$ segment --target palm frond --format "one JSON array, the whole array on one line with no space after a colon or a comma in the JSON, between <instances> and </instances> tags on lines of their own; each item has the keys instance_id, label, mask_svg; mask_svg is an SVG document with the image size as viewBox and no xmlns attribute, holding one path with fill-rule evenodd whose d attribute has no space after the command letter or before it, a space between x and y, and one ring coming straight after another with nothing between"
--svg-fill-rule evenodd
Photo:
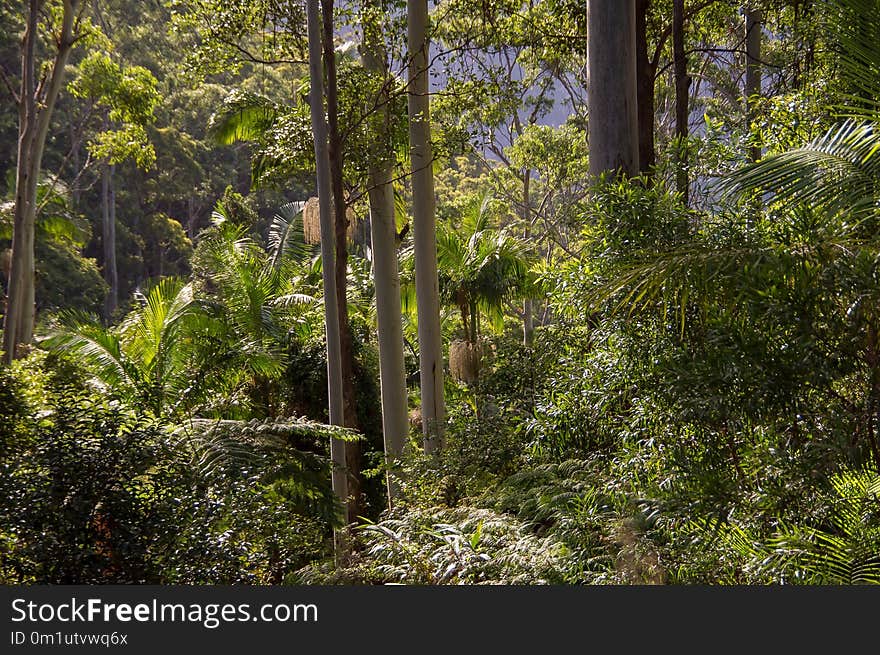
<instances>
[{"instance_id":1,"label":"palm frond","mask_svg":"<svg viewBox=\"0 0 880 655\"><path fill-rule=\"evenodd\" d=\"M282 205L274 216L269 228L268 242L269 246L270 262L273 268L278 269L284 257L291 257L297 261L302 261L309 257L313 250L305 241L303 235L303 219L302 212L306 201L298 201Z\"/></svg>"},{"instance_id":2,"label":"palm frond","mask_svg":"<svg viewBox=\"0 0 880 655\"><path fill-rule=\"evenodd\" d=\"M830 34L830 41L836 45L841 75L851 90L844 99L846 104L838 108L842 116L865 118L876 122L880 117L880 19L880 0L827 0L824 10L826 25Z\"/></svg>"},{"instance_id":3,"label":"palm frond","mask_svg":"<svg viewBox=\"0 0 880 655\"><path fill-rule=\"evenodd\" d=\"M464 234L473 235L488 229L491 225L493 215L492 211L495 200L492 194L486 193L485 195L474 197L463 213L461 220L460 232Z\"/></svg>"},{"instance_id":4,"label":"palm frond","mask_svg":"<svg viewBox=\"0 0 880 655\"><path fill-rule=\"evenodd\" d=\"M280 112L278 107L266 97L238 90L234 90L223 102L222 106L212 115L208 125L208 133L219 145L227 145L240 141L254 141L263 138L274 122Z\"/></svg>"},{"instance_id":5,"label":"palm frond","mask_svg":"<svg viewBox=\"0 0 880 655\"><path fill-rule=\"evenodd\" d=\"M258 469L260 482L270 487L273 493L294 501L309 515L318 516L335 523L338 519L341 508L331 489L329 470L331 465L326 446L321 443L330 437L349 441L361 438L357 433L337 426L330 426L302 419L246 421L194 419L174 429L172 434L190 454L190 465L204 478L210 479L215 476L225 474L240 475L246 471Z\"/></svg>"},{"instance_id":6,"label":"palm frond","mask_svg":"<svg viewBox=\"0 0 880 655\"><path fill-rule=\"evenodd\" d=\"M211 222L216 228L220 228L221 226L229 224L229 218L228 211L222 201L218 200L211 214Z\"/></svg>"},{"instance_id":7,"label":"palm frond","mask_svg":"<svg viewBox=\"0 0 880 655\"><path fill-rule=\"evenodd\" d=\"M723 249L713 248L700 244L693 244L657 256L645 263L637 263L623 270L611 280L598 286L593 293L591 304L596 310L608 302L612 303L612 313L626 310L629 314L646 307L662 298L674 304L685 301L684 295L689 287L707 288L710 282L737 275L740 271L761 266L772 253L764 249L747 247Z\"/></svg>"},{"instance_id":8,"label":"palm frond","mask_svg":"<svg viewBox=\"0 0 880 655\"><path fill-rule=\"evenodd\" d=\"M121 326L124 334L129 335L130 352L138 358L146 369L152 370L161 379L170 362L170 358L175 349L181 323L189 314L197 310L197 304L193 302L192 286L177 279L169 278L160 281L151 288L146 297L146 303L141 310L133 313Z\"/></svg>"},{"instance_id":9,"label":"palm frond","mask_svg":"<svg viewBox=\"0 0 880 655\"><path fill-rule=\"evenodd\" d=\"M774 534L762 540L734 523L724 522L711 526L705 521L694 523L695 528L712 542L734 553L741 558L743 569L761 580L784 581L818 584L880 584L880 526L875 506L876 500L870 490L878 479L876 471L843 470L830 479L833 494L831 508L831 525L796 525L780 522Z\"/></svg>"},{"instance_id":10,"label":"palm frond","mask_svg":"<svg viewBox=\"0 0 880 655\"><path fill-rule=\"evenodd\" d=\"M129 393L133 392L139 387L140 377L136 368L127 359L118 335L101 325L100 319L96 316L71 311L59 315L60 326L50 332L49 336L41 341L41 345L52 351L74 354L101 382L109 387Z\"/></svg>"},{"instance_id":11,"label":"palm frond","mask_svg":"<svg viewBox=\"0 0 880 655\"><path fill-rule=\"evenodd\" d=\"M317 444L331 438L354 442L362 437L350 429L320 423L301 418L285 420L252 420L248 421L201 419L192 419L175 429L172 434L186 441L192 455L192 463L202 474L210 474L222 468L254 464L264 455L282 453L302 459L317 458L323 465L327 461L319 451Z\"/></svg>"},{"instance_id":12,"label":"palm frond","mask_svg":"<svg viewBox=\"0 0 880 655\"><path fill-rule=\"evenodd\" d=\"M723 195L758 193L769 194L772 200L778 202L792 201L803 204L824 206L834 211L844 210L852 213L876 212L878 195L880 191L880 128L878 124L849 120L833 128L803 147L767 157L760 161L746 166L721 181L718 186Z\"/></svg>"},{"instance_id":13,"label":"palm frond","mask_svg":"<svg viewBox=\"0 0 880 655\"><path fill-rule=\"evenodd\" d=\"M297 293L290 293L276 297L272 302L273 306L286 308L294 306L312 305L317 302L317 299L313 296L307 294Z\"/></svg>"}]
</instances>

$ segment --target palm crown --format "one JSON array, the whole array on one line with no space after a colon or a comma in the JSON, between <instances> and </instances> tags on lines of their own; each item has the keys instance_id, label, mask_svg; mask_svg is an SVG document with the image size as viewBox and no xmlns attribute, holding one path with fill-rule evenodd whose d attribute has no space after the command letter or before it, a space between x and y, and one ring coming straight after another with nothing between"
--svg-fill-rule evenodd
<instances>
[{"instance_id":1,"label":"palm crown","mask_svg":"<svg viewBox=\"0 0 880 655\"><path fill-rule=\"evenodd\" d=\"M493 228L493 199L487 196L470 203L462 214L458 227L448 224L439 225L437 236L438 267L441 302L456 307L461 313L463 337L473 344L478 338L481 311L496 327L503 322L504 302L526 294L531 284L528 261L522 243L506 230Z\"/></svg>"}]
</instances>

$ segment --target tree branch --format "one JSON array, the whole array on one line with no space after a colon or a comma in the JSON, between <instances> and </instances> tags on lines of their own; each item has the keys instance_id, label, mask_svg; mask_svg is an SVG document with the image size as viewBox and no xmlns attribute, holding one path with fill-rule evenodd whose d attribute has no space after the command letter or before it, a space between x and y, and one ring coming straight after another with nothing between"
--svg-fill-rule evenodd
<instances>
[{"instance_id":1,"label":"tree branch","mask_svg":"<svg viewBox=\"0 0 880 655\"><path fill-rule=\"evenodd\" d=\"M0 79L3 83L7 90L13 98L16 104L20 104L20 95L16 92L15 87L9 75L4 66L0 63Z\"/></svg>"},{"instance_id":2,"label":"tree branch","mask_svg":"<svg viewBox=\"0 0 880 655\"><path fill-rule=\"evenodd\" d=\"M215 34L214 36L219 42L232 48L240 53L243 60L251 63L268 65L287 64L291 64L304 65L308 64L308 60L285 59L287 58L273 59L267 59L258 57L242 46L231 40Z\"/></svg>"},{"instance_id":3,"label":"tree branch","mask_svg":"<svg viewBox=\"0 0 880 655\"><path fill-rule=\"evenodd\" d=\"M653 56L651 60L651 66L655 71L659 65L659 61L662 54L663 47L670 36L672 31L671 22L660 32ZM704 9L719 1L717 0L705 0L693 6L689 10L684 12L683 19L686 21L693 17Z\"/></svg>"}]
</instances>

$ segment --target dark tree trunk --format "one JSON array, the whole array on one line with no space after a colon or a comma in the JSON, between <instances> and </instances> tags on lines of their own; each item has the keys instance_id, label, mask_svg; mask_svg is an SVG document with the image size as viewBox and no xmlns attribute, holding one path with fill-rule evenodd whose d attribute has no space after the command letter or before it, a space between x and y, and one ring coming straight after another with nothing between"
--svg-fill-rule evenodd
<instances>
[{"instance_id":1,"label":"dark tree trunk","mask_svg":"<svg viewBox=\"0 0 880 655\"><path fill-rule=\"evenodd\" d=\"M747 128L751 133L756 116L756 109L757 99L761 92L761 25L763 18L760 10L748 7L745 11L746 66L745 71L745 87L744 91L746 108ZM749 149L749 159L754 162L761 157L761 147L754 143Z\"/></svg>"},{"instance_id":2,"label":"dark tree trunk","mask_svg":"<svg viewBox=\"0 0 880 655\"><path fill-rule=\"evenodd\" d=\"M321 0L323 25L323 61L326 80L326 90L328 125L328 149L333 206L334 210L335 268L340 344L340 354L343 389L343 422L346 427L357 429L358 423L354 374L353 348L347 301L347 269L348 255L347 230L348 226L343 181L343 153L339 129L338 112L338 89L333 28L334 0ZM349 476L348 487L350 502L348 508L348 522L354 522L365 513L362 490L363 483L361 471L362 448L359 442L345 443L345 458Z\"/></svg>"},{"instance_id":3,"label":"dark tree trunk","mask_svg":"<svg viewBox=\"0 0 880 655\"><path fill-rule=\"evenodd\" d=\"M636 0L636 66L637 88L638 121L639 163L638 169L641 174L650 178L655 163L654 120L655 81L656 69L649 56L647 38L647 15L651 0Z\"/></svg>"},{"instance_id":4,"label":"dark tree trunk","mask_svg":"<svg viewBox=\"0 0 880 655\"><path fill-rule=\"evenodd\" d=\"M531 214L530 189L531 171L527 167L523 172L522 201L522 213L521 218L524 222L524 239L527 244L531 240ZM534 304L532 298L525 298L523 306L523 344L526 346L531 346L533 342L534 332Z\"/></svg>"},{"instance_id":5,"label":"dark tree trunk","mask_svg":"<svg viewBox=\"0 0 880 655\"><path fill-rule=\"evenodd\" d=\"M689 202L688 150L687 143L689 127L689 89L690 81L687 71L687 60L685 52L684 31L684 0L673 0L673 23L672 27L675 100L675 162L676 166L675 171L676 187L686 206Z\"/></svg>"},{"instance_id":6,"label":"dark tree trunk","mask_svg":"<svg viewBox=\"0 0 880 655\"><path fill-rule=\"evenodd\" d=\"M327 140L327 125L325 120L322 66L321 19L319 0L306 0L309 55L310 91L309 100L316 166L317 189L322 234L328 237L321 240L321 249L323 264L325 332L327 347L329 420L332 425L342 425L344 421L340 355L339 324L335 271L334 240L328 235L335 234L332 221L332 192ZM332 438L331 443L331 474L334 493L347 512L348 496L344 440ZM344 530L335 533L337 558L341 560L348 556L348 540Z\"/></svg>"},{"instance_id":7,"label":"dark tree trunk","mask_svg":"<svg viewBox=\"0 0 880 655\"><path fill-rule=\"evenodd\" d=\"M104 306L104 317L105 321L108 325L117 309L119 288L116 254L116 222L114 178L114 166L106 163L102 165L102 234L104 265L104 278L109 287Z\"/></svg>"},{"instance_id":8,"label":"dark tree trunk","mask_svg":"<svg viewBox=\"0 0 880 655\"><path fill-rule=\"evenodd\" d=\"M195 196L189 196L187 199L187 207L186 211L187 215L187 229L188 235L191 240L195 240L198 233L198 212L196 211L195 200Z\"/></svg>"}]
</instances>

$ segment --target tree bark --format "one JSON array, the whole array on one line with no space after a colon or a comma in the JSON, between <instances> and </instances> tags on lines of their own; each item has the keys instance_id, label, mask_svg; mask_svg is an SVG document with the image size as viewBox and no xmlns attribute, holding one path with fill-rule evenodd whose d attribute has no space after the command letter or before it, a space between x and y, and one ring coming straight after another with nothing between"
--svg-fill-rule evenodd
<instances>
[{"instance_id":1,"label":"tree bark","mask_svg":"<svg viewBox=\"0 0 880 655\"><path fill-rule=\"evenodd\" d=\"M442 448L445 425L444 377L440 320L433 176L433 155L431 143L429 81L428 75L429 53L427 0L407 0L408 34L408 106L413 205L413 231L418 324L421 396L421 418L425 453L432 453Z\"/></svg>"},{"instance_id":2,"label":"tree bark","mask_svg":"<svg viewBox=\"0 0 880 655\"><path fill-rule=\"evenodd\" d=\"M109 325L118 305L118 291L119 287L116 254L116 221L115 192L113 182L114 166L106 163L102 167L102 235L104 262L104 277L109 287L104 307L104 319Z\"/></svg>"},{"instance_id":3,"label":"tree bark","mask_svg":"<svg viewBox=\"0 0 880 655\"><path fill-rule=\"evenodd\" d=\"M358 429L352 337L349 321L347 298L347 272L348 254L347 231L348 227L343 179L343 152L339 128L338 111L338 89L334 37L334 0L321 0L323 24L323 60L326 83L328 138L328 152L335 224L335 269L340 341L340 360L343 389L343 422L346 427ZM360 442L346 442L345 453L349 494L348 523L356 522L364 513L361 472L362 447Z\"/></svg>"},{"instance_id":4,"label":"tree bark","mask_svg":"<svg viewBox=\"0 0 880 655\"><path fill-rule=\"evenodd\" d=\"M745 22L746 58L744 94L745 96L747 123L747 130L751 132L755 118L757 99L761 92L761 24L763 20L762 12L758 9L750 7L745 9ZM759 145L752 145L749 149L749 159L754 162L761 158L761 149Z\"/></svg>"},{"instance_id":5,"label":"tree bark","mask_svg":"<svg viewBox=\"0 0 880 655\"><path fill-rule=\"evenodd\" d=\"M321 240L322 270L324 297L325 330L327 347L329 421L333 425L343 425L343 404L339 328L336 282L334 267L334 239L328 236L334 234L327 135L323 101L321 22L318 0L306 0L308 37L310 85L309 99L316 165L316 178L320 217L321 233L327 237ZM348 496L344 442L338 439L331 439L332 485L335 495L347 510ZM347 550L347 543L343 531L337 531L336 538L337 556L344 556Z\"/></svg>"},{"instance_id":6,"label":"tree bark","mask_svg":"<svg viewBox=\"0 0 880 655\"><path fill-rule=\"evenodd\" d=\"M595 177L607 172L617 175L631 176L637 173L639 160L635 41L635 0L589 0L587 7L588 15L588 93L590 172Z\"/></svg>"},{"instance_id":7,"label":"tree bark","mask_svg":"<svg viewBox=\"0 0 880 655\"><path fill-rule=\"evenodd\" d=\"M647 14L650 7L650 0L636 0L636 56L638 135L639 163L638 167L639 173L650 178L655 162L654 121L654 106L655 94L654 89L656 69L649 56L647 37Z\"/></svg>"},{"instance_id":8,"label":"tree bark","mask_svg":"<svg viewBox=\"0 0 880 655\"><path fill-rule=\"evenodd\" d=\"M676 188L681 196L686 207L689 200L689 186L687 141L689 128L689 78L687 74L687 60L685 52L684 31L684 0L673 0L673 20L672 27L675 100L675 170Z\"/></svg>"},{"instance_id":9,"label":"tree bark","mask_svg":"<svg viewBox=\"0 0 880 655\"><path fill-rule=\"evenodd\" d=\"M198 220L198 215L195 204L195 197L191 195L187 197L187 205L186 209L187 217L187 229L188 235L191 240L195 241L198 233L198 228L197 224Z\"/></svg>"},{"instance_id":10,"label":"tree bark","mask_svg":"<svg viewBox=\"0 0 880 655\"><path fill-rule=\"evenodd\" d=\"M37 207L37 186L45 143L53 110L60 92L65 67L74 42L73 29L76 0L64 0L61 29L57 42L57 49L46 79L38 84L36 77L36 49L38 16L43 3L39 0L30 0L21 52L21 81L19 97L19 128L11 268L6 309L4 316L3 357L7 364L19 356L19 346L32 342L35 316L35 226Z\"/></svg>"},{"instance_id":11,"label":"tree bark","mask_svg":"<svg viewBox=\"0 0 880 655\"><path fill-rule=\"evenodd\" d=\"M386 68L386 53L379 25L364 22L363 60L365 68L383 81L383 87L377 103L380 120L376 123L379 129L377 147L368 171L368 176L374 284L376 298L382 415L386 462L389 466L388 483L388 502L390 507L399 491L390 468L402 455L408 438L407 399L403 350L402 318L397 251L394 194L392 185L393 169L389 155L393 150L390 143L391 121L389 89L390 80Z\"/></svg>"},{"instance_id":12,"label":"tree bark","mask_svg":"<svg viewBox=\"0 0 880 655\"><path fill-rule=\"evenodd\" d=\"M527 244L531 238L530 195L530 188L531 172L527 167L523 172L522 205L522 215L521 217L524 222L524 239ZM533 342L534 332L534 312L533 299L529 297L524 300L523 307L523 344L526 346L531 346Z\"/></svg>"}]
</instances>

